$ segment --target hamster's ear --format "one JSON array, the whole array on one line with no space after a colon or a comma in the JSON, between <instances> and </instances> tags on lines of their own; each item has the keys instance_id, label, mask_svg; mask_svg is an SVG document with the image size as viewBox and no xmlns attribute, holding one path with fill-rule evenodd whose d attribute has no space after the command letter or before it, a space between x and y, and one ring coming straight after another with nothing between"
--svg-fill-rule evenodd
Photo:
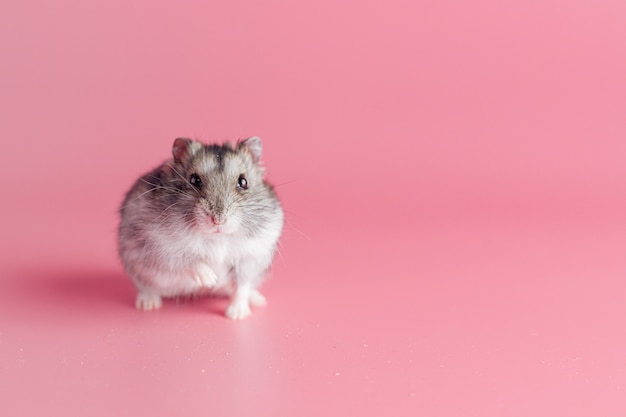
<instances>
[{"instance_id":1,"label":"hamster's ear","mask_svg":"<svg viewBox=\"0 0 626 417\"><path fill-rule=\"evenodd\" d=\"M198 151L203 145L198 142L192 141L191 139L185 138L176 138L173 145L172 150L173 157L176 163L184 163Z\"/></svg>"},{"instance_id":2,"label":"hamster's ear","mask_svg":"<svg viewBox=\"0 0 626 417\"><path fill-rule=\"evenodd\" d=\"M236 150L245 149L249 152L253 159L255 163L259 162L261 156L262 150L262 143L260 137L256 136L253 136L242 141L238 143Z\"/></svg>"}]
</instances>

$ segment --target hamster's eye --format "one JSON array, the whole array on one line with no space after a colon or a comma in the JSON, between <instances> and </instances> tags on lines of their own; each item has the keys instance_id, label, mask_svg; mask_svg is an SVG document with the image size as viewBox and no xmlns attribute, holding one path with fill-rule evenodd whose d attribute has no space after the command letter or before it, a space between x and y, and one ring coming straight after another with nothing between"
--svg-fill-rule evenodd
<instances>
[{"instance_id":1,"label":"hamster's eye","mask_svg":"<svg viewBox=\"0 0 626 417\"><path fill-rule=\"evenodd\" d=\"M198 175L194 173L194 174L191 175L189 180L190 184L197 188L201 188L203 184L202 181Z\"/></svg>"},{"instance_id":2,"label":"hamster's eye","mask_svg":"<svg viewBox=\"0 0 626 417\"><path fill-rule=\"evenodd\" d=\"M241 174L238 179L237 186L240 189L247 190L248 188L248 182L244 175L242 174Z\"/></svg>"}]
</instances>

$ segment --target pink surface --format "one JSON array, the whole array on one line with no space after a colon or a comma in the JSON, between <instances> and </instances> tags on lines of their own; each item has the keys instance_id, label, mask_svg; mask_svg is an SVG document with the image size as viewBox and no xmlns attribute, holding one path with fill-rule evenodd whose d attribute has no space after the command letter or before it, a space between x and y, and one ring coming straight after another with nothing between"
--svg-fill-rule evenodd
<instances>
[{"instance_id":1,"label":"pink surface","mask_svg":"<svg viewBox=\"0 0 626 417\"><path fill-rule=\"evenodd\" d=\"M440 2L407 1L207 2L14 2L0 6L0 137L2 141L0 243L0 415L235 416L391 415L466 416L614 416L626 413L626 163L626 6L619 1ZM281 255L264 290L270 305L241 323L225 320L223 299L167 304L157 313L141 313L133 309L134 290L115 256L116 208L135 177L168 156L173 137L185 135L206 140L234 139L256 134L264 138L266 164L289 216Z\"/></svg>"}]
</instances>

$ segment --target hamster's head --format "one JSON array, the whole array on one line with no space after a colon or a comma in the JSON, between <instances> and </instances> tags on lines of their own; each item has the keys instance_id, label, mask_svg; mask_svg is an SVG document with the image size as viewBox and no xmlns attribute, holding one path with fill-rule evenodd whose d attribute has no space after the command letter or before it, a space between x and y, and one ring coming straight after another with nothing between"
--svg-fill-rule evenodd
<instances>
[{"instance_id":1,"label":"hamster's head","mask_svg":"<svg viewBox=\"0 0 626 417\"><path fill-rule=\"evenodd\" d=\"M265 171L260 162L262 144L259 137L252 137L234 144L208 145L185 138L176 138L172 149L173 159L166 167L170 179L183 197L185 210L185 217L191 226L204 232L231 235L253 236L274 221L276 217L282 215L273 190L263 179Z\"/></svg>"}]
</instances>

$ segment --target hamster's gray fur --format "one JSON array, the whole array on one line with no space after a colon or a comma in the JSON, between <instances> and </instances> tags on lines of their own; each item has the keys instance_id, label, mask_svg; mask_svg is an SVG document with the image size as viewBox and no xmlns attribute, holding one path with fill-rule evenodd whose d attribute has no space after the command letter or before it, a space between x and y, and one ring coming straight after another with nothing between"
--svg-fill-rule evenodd
<instances>
[{"instance_id":1,"label":"hamster's gray fur","mask_svg":"<svg viewBox=\"0 0 626 417\"><path fill-rule=\"evenodd\" d=\"M119 254L126 271L137 287L136 307L144 311L161 308L163 297L174 297L206 293L231 296L231 302L225 313L230 319L242 319L250 314L250 305L265 305L265 297L257 290L272 262L283 227L284 215L279 201L272 187L264 179L264 170L260 162L262 143L258 137L252 137L234 144L208 145L184 138L174 140L171 159L139 178L127 194L120 209Z\"/></svg>"}]
</instances>

